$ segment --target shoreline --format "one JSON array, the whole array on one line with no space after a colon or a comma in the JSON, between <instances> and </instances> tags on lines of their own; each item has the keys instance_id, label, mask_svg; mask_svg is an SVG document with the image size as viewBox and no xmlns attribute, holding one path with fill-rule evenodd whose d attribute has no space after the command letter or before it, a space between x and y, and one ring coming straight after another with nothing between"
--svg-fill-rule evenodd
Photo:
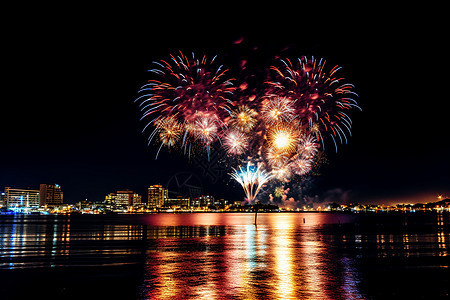
<instances>
[{"instance_id":1,"label":"shoreline","mask_svg":"<svg viewBox=\"0 0 450 300\"><path fill-rule=\"evenodd\" d=\"M80 216L84 215L103 216L123 216L130 215L128 216L151 215L155 215L164 214L169 215L178 214L182 215L183 214L255 214L255 211L162 211L160 212L122 212L100 213L83 213L79 212L57 213L31 213L9 212L1 212L0 216L43 216L64 215L71 216L69 215ZM360 215L395 214L416 214L435 213L439 214L444 213L450 213L450 210L429 210L405 211L401 210L367 211L296 211L293 210L289 211L258 211L257 214L330 214L337 214Z\"/></svg>"}]
</instances>

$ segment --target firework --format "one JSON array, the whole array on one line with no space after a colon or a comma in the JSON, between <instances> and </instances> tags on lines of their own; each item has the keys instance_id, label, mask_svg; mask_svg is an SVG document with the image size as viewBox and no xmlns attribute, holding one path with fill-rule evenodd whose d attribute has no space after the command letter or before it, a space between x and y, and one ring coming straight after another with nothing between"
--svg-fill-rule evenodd
<instances>
[{"instance_id":1,"label":"firework","mask_svg":"<svg viewBox=\"0 0 450 300\"><path fill-rule=\"evenodd\" d=\"M208 147L214 140L218 137L219 121L216 116L210 117L206 116L202 116L196 118L194 122L187 123L188 133L194 137Z\"/></svg>"},{"instance_id":2,"label":"firework","mask_svg":"<svg viewBox=\"0 0 450 300\"><path fill-rule=\"evenodd\" d=\"M270 69L267 80L259 88L249 87L248 83L242 81L236 94L232 79L224 67L216 63L216 57L210 59L205 56L198 58L193 54L189 57L180 52L179 55L170 55L169 59L154 62L155 68L149 71L158 78L150 80L141 89L139 98L142 118L147 121L144 131L149 127L154 129L149 136L149 143L154 139L160 143L156 157L163 146L168 148L178 147L190 154L192 149L206 149L209 156L211 146L223 147L229 161L247 160L258 161L257 167L248 162L246 168L233 169L231 176L241 184L249 201L254 200L263 184L274 178L280 181L288 182L295 181L295 176L301 176L301 180L305 180L307 175L314 175L316 170L325 160L325 145L331 140L337 152L337 143L347 143L347 136L351 134L352 121L349 116L352 109L360 109L355 98L359 96L353 91L354 86L338 75L340 67L326 68L326 60L302 57L295 60L279 59Z\"/></svg>"},{"instance_id":3,"label":"firework","mask_svg":"<svg viewBox=\"0 0 450 300\"><path fill-rule=\"evenodd\" d=\"M249 162L247 165L246 169L240 167L239 170L233 169L234 172L230 176L240 183L244 190L246 195L247 200L251 202L255 199L261 187L273 177L272 175L261 168L261 166L256 167Z\"/></svg>"},{"instance_id":4,"label":"firework","mask_svg":"<svg viewBox=\"0 0 450 300\"><path fill-rule=\"evenodd\" d=\"M252 109L244 105L245 106L239 106L237 110L232 113L231 125L236 128L243 132L248 132L252 130L255 126L256 125L258 120L256 118L258 114Z\"/></svg>"},{"instance_id":5,"label":"firework","mask_svg":"<svg viewBox=\"0 0 450 300\"><path fill-rule=\"evenodd\" d=\"M298 153L302 156L308 159L312 159L316 154L318 150L318 145L314 136L312 135L307 135L302 137L298 147Z\"/></svg>"},{"instance_id":6,"label":"firework","mask_svg":"<svg viewBox=\"0 0 450 300\"><path fill-rule=\"evenodd\" d=\"M288 122L292 120L296 117L295 110L293 105L294 103L285 97L271 96L266 99L262 102L261 109L261 114L262 118L266 124L272 125L281 122Z\"/></svg>"},{"instance_id":7,"label":"firework","mask_svg":"<svg viewBox=\"0 0 450 300\"><path fill-rule=\"evenodd\" d=\"M284 186L279 186L275 188L274 192L274 196L278 198L281 198L284 194Z\"/></svg>"},{"instance_id":8,"label":"firework","mask_svg":"<svg viewBox=\"0 0 450 300\"><path fill-rule=\"evenodd\" d=\"M291 154L296 151L300 136L301 132L301 127L294 125L284 125L280 124L276 126L269 127L267 138L268 146L271 151L275 151L277 153L286 153L287 155Z\"/></svg>"},{"instance_id":9,"label":"firework","mask_svg":"<svg viewBox=\"0 0 450 300\"><path fill-rule=\"evenodd\" d=\"M308 125L311 130L315 127L314 131L324 147L323 138L328 137L332 138L337 151L336 138L342 143L347 141L347 134L351 134L351 121L347 113L350 109L355 108L361 109L353 98L358 96L352 90L354 86L352 84L346 83L344 78L337 77L337 73L341 68L336 66L329 71L325 70L325 60L303 57L292 63L289 59L281 60L278 66L272 66L271 69L274 73L273 79L267 81L270 94L278 95L282 99L290 103L295 115L304 125Z\"/></svg>"},{"instance_id":10,"label":"firework","mask_svg":"<svg viewBox=\"0 0 450 300\"><path fill-rule=\"evenodd\" d=\"M271 172L275 179L276 178L278 180L287 182L292 175L292 173L289 165L283 165L283 166L272 168L272 170Z\"/></svg>"},{"instance_id":11,"label":"firework","mask_svg":"<svg viewBox=\"0 0 450 300\"><path fill-rule=\"evenodd\" d=\"M169 147L169 148L175 145L181 137L183 130L183 125L177 122L174 117L170 116L172 117L168 117L161 119L156 122L157 132L159 132L159 137L162 144Z\"/></svg>"},{"instance_id":12,"label":"firework","mask_svg":"<svg viewBox=\"0 0 450 300\"><path fill-rule=\"evenodd\" d=\"M218 130L224 126L226 119L230 117L231 107L231 102L230 98L233 94L234 89L231 78L227 78L227 70L215 64L215 58L209 59L205 56L198 60L193 53L189 58L181 52L176 56L171 54L169 59L153 63L157 66L149 71L161 79L157 80L149 80L140 90L141 95L135 100L140 102L142 118L149 120L144 130L151 125L156 128L149 138L149 144L156 133L162 129L158 125L169 119L175 124L182 124L179 128L186 131L179 135L184 139L172 139L168 143L163 141L161 145L171 146L176 142L181 141L185 149L190 142L199 142L209 149L209 145L219 138Z\"/></svg>"},{"instance_id":13,"label":"firework","mask_svg":"<svg viewBox=\"0 0 450 300\"><path fill-rule=\"evenodd\" d=\"M280 168L284 166L288 162L290 157L287 152L279 152L272 148L269 148L266 155L266 162L267 160L269 166L273 168Z\"/></svg>"},{"instance_id":14,"label":"firework","mask_svg":"<svg viewBox=\"0 0 450 300\"><path fill-rule=\"evenodd\" d=\"M289 164L290 168L292 169L294 173L301 176L304 175L308 174L311 170L312 165L312 161L309 159L301 158L297 158Z\"/></svg>"},{"instance_id":15,"label":"firework","mask_svg":"<svg viewBox=\"0 0 450 300\"><path fill-rule=\"evenodd\" d=\"M249 140L249 136L245 133L238 130L232 129L227 131L222 139L222 140L224 147L228 154L233 155L239 155L244 153L248 146Z\"/></svg>"}]
</instances>

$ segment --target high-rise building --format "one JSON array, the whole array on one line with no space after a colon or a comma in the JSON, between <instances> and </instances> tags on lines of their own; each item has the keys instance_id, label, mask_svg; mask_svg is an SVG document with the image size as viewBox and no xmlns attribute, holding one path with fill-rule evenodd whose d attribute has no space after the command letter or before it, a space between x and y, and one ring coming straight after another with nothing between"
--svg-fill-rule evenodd
<instances>
[{"instance_id":1,"label":"high-rise building","mask_svg":"<svg viewBox=\"0 0 450 300\"><path fill-rule=\"evenodd\" d=\"M140 206L138 205L142 204L142 196L136 193L134 193L133 196L132 201L132 205L135 206Z\"/></svg>"},{"instance_id":2,"label":"high-rise building","mask_svg":"<svg viewBox=\"0 0 450 300\"><path fill-rule=\"evenodd\" d=\"M106 196L105 195L105 200L104 202L108 205L114 205L116 202L116 195L115 193L111 193Z\"/></svg>"},{"instance_id":3,"label":"high-rise building","mask_svg":"<svg viewBox=\"0 0 450 300\"><path fill-rule=\"evenodd\" d=\"M134 192L133 191L125 190L123 191L117 191L116 196L116 205L123 206L132 206L133 202L133 196Z\"/></svg>"},{"instance_id":4,"label":"high-rise building","mask_svg":"<svg viewBox=\"0 0 450 300\"><path fill-rule=\"evenodd\" d=\"M61 189L61 186L57 184L40 184L39 206L44 207L55 207L59 206L63 204L63 193Z\"/></svg>"},{"instance_id":5,"label":"high-rise building","mask_svg":"<svg viewBox=\"0 0 450 300\"><path fill-rule=\"evenodd\" d=\"M124 190L122 191L117 191L117 193L111 193L106 196L105 195L105 199L104 203L108 205L113 205L126 207L140 205L141 203L142 196L129 190Z\"/></svg>"},{"instance_id":6,"label":"high-rise building","mask_svg":"<svg viewBox=\"0 0 450 300\"><path fill-rule=\"evenodd\" d=\"M24 207L33 208L39 208L39 190L25 189L19 189L7 187L5 189L4 203L5 201L7 208L26 208Z\"/></svg>"},{"instance_id":7,"label":"high-rise building","mask_svg":"<svg viewBox=\"0 0 450 300\"><path fill-rule=\"evenodd\" d=\"M151 209L160 208L164 206L165 202L168 198L168 190L166 189L161 185L151 185L148 189L148 207Z\"/></svg>"}]
</instances>

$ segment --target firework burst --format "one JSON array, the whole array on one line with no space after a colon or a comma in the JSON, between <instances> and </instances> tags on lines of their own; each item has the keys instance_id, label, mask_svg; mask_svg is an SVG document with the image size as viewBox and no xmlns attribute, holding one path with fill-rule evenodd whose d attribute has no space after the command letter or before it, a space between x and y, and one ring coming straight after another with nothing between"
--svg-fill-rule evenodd
<instances>
[{"instance_id":1,"label":"firework burst","mask_svg":"<svg viewBox=\"0 0 450 300\"><path fill-rule=\"evenodd\" d=\"M273 125L280 122L289 122L296 117L293 102L288 99L284 97L273 96L269 96L262 102L261 109L261 116L264 122L269 125Z\"/></svg>"},{"instance_id":2,"label":"firework burst","mask_svg":"<svg viewBox=\"0 0 450 300\"><path fill-rule=\"evenodd\" d=\"M230 174L236 181L240 183L244 190L248 201L251 202L255 199L261 187L273 177L272 175L261 168L261 165L256 167L249 162L248 161L246 169L240 167L239 170L233 169L234 172Z\"/></svg>"},{"instance_id":3,"label":"firework burst","mask_svg":"<svg viewBox=\"0 0 450 300\"><path fill-rule=\"evenodd\" d=\"M231 129L226 132L225 133L223 138L222 139L223 144L228 154L233 155L238 155L243 154L248 147L249 141L250 140L249 136L245 133L235 129Z\"/></svg>"},{"instance_id":4,"label":"firework burst","mask_svg":"<svg viewBox=\"0 0 450 300\"><path fill-rule=\"evenodd\" d=\"M276 167L272 168L271 174L278 180L283 181L289 181L290 177L292 176L292 172L290 166L288 165L282 165L284 166Z\"/></svg>"},{"instance_id":5,"label":"firework burst","mask_svg":"<svg viewBox=\"0 0 450 300\"><path fill-rule=\"evenodd\" d=\"M290 167L292 171L296 174L301 176L304 175L308 174L311 170L312 165L312 161L309 159L301 158L297 158L289 164Z\"/></svg>"},{"instance_id":6,"label":"firework burst","mask_svg":"<svg viewBox=\"0 0 450 300\"><path fill-rule=\"evenodd\" d=\"M175 120L173 116L161 119L156 122L156 130L159 134L159 138L162 144L170 148L174 146L178 142L182 135L183 129L184 126Z\"/></svg>"},{"instance_id":7,"label":"firework burst","mask_svg":"<svg viewBox=\"0 0 450 300\"><path fill-rule=\"evenodd\" d=\"M351 120L348 115L348 111L354 108L361 109L354 98L359 96L351 90L355 87L349 83L345 83L345 79L337 76L337 72L342 68L335 66L329 72L325 68L325 60L319 59L302 57L293 63L290 59L280 60L278 65L270 67L274 74L272 79L267 81L270 94L277 95L290 102L298 119L311 128L316 127L315 130L318 140L322 141L322 147L324 147L323 139L328 136L332 139L337 150L336 138L342 143L347 141L347 134L351 135Z\"/></svg>"},{"instance_id":8,"label":"firework burst","mask_svg":"<svg viewBox=\"0 0 450 300\"><path fill-rule=\"evenodd\" d=\"M239 106L237 110L233 112L232 113L231 125L236 128L243 132L249 132L256 126L257 122L258 121L256 117L258 116L257 112L244 105L245 106Z\"/></svg>"},{"instance_id":9,"label":"firework burst","mask_svg":"<svg viewBox=\"0 0 450 300\"><path fill-rule=\"evenodd\" d=\"M310 134L311 135L306 135L302 136L301 140L298 146L298 153L302 156L308 159L311 159L317 154L318 150L318 145L314 136Z\"/></svg>"},{"instance_id":10,"label":"firework burst","mask_svg":"<svg viewBox=\"0 0 450 300\"><path fill-rule=\"evenodd\" d=\"M149 120L143 131L150 126L155 126L154 132L149 137L149 143L159 130L158 125L165 119L170 119L179 124L186 130L183 134L182 145L186 148L190 142L198 141L209 149L209 145L218 139L218 129L223 127L231 111L231 99L234 89L231 78L227 77L227 71L222 65L218 66L215 62L216 57L209 59L205 56L200 59L196 58L193 53L191 58L186 56L180 51L179 55L170 55L169 60L162 60L154 63L156 67L149 71L157 76L160 80L149 80L147 84L143 85L140 90L141 95L135 100L140 102L140 106L142 113L142 119ZM169 145L169 143L162 143L162 145Z\"/></svg>"},{"instance_id":11,"label":"firework burst","mask_svg":"<svg viewBox=\"0 0 450 300\"><path fill-rule=\"evenodd\" d=\"M269 128L267 135L268 148L272 151L279 153L286 153L288 156L296 151L299 140L301 133L301 129L299 126L290 124L288 125L279 124L278 126L273 126Z\"/></svg>"},{"instance_id":12,"label":"firework burst","mask_svg":"<svg viewBox=\"0 0 450 300\"><path fill-rule=\"evenodd\" d=\"M266 153L265 160L266 160L268 165L272 168L281 168L287 164L290 158L290 156L287 152L281 151L277 151L277 150L273 148L269 148Z\"/></svg>"},{"instance_id":13,"label":"firework burst","mask_svg":"<svg viewBox=\"0 0 450 300\"><path fill-rule=\"evenodd\" d=\"M277 186L274 190L274 196L278 198L281 198L284 194L284 186Z\"/></svg>"},{"instance_id":14,"label":"firework burst","mask_svg":"<svg viewBox=\"0 0 450 300\"><path fill-rule=\"evenodd\" d=\"M211 116L200 116L195 118L193 122L187 122L188 133L198 140L200 140L207 148L213 142L217 139L218 135L219 125L219 119L215 115Z\"/></svg>"}]
</instances>

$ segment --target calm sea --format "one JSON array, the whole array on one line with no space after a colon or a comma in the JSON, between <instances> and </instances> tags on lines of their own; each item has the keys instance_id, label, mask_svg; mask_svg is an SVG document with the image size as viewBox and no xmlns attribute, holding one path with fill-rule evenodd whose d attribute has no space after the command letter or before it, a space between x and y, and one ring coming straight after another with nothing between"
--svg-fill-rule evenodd
<instances>
[{"instance_id":1,"label":"calm sea","mask_svg":"<svg viewBox=\"0 0 450 300\"><path fill-rule=\"evenodd\" d=\"M49 216L20 215L12 216L0 215L0 299L250 299L443 299L449 297L449 213L425 213L352 215L335 213L258 213L258 225L254 225L254 214L238 213L207 213L97 216L93 215Z\"/></svg>"}]
</instances>

